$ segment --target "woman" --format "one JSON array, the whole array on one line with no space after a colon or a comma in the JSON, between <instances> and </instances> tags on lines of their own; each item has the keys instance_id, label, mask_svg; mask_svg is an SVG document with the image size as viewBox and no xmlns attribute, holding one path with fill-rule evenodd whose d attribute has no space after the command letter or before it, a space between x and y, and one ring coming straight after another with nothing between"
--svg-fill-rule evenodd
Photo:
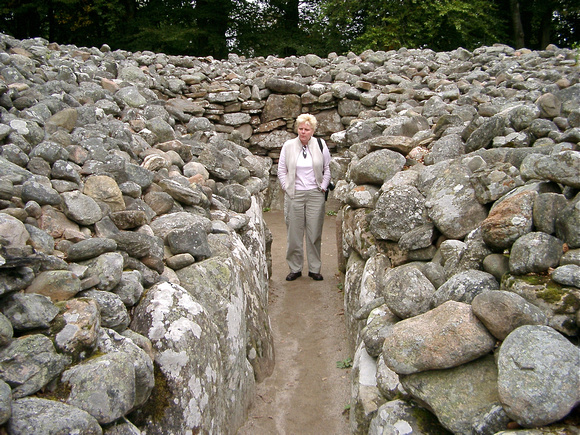
<instances>
[{"instance_id":1,"label":"woman","mask_svg":"<svg viewBox=\"0 0 580 435\"><path fill-rule=\"evenodd\" d=\"M290 271L286 278L287 281L293 281L302 275L303 261L303 241L306 237L306 247L308 266L308 276L317 281L323 280L321 273L321 238L325 212L325 192L328 187L331 176L329 168L330 153L326 144L322 139L322 150L317 139L313 137L317 124L316 118L309 114L303 114L297 117L295 125L299 137L285 142L282 148L278 166L278 178L285 195L284 205L285 219L287 230L287 253L286 258Z\"/></svg>"}]
</instances>

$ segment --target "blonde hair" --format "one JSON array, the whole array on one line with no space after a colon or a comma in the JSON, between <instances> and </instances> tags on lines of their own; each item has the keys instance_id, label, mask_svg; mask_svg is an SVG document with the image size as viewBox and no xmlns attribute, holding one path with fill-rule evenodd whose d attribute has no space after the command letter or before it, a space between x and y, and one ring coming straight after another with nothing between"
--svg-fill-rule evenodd
<instances>
[{"instance_id":1,"label":"blonde hair","mask_svg":"<svg viewBox=\"0 0 580 435\"><path fill-rule=\"evenodd\" d=\"M310 124L310 125L315 132L318 123L317 120L313 115L305 113L298 116L295 123L295 129L297 130L299 126L306 123Z\"/></svg>"}]
</instances>

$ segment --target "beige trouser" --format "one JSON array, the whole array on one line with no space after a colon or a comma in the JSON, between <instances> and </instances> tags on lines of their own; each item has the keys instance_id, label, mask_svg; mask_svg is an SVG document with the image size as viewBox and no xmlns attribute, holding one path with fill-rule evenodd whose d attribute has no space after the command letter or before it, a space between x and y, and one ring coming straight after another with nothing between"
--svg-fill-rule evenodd
<instances>
[{"instance_id":1,"label":"beige trouser","mask_svg":"<svg viewBox=\"0 0 580 435\"><path fill-rule=\"evenodd\" d=\"M320 273L321 265L321 240L325 211L325 197L324 193L318 190L309 190L307 191L296 191L294 199L285 194L285 205L284 203L285 220L287 228L287 252L286 259L291 272L301 272L303 267L303 262L304 256L303 245L304 237L306 240L306 249L309 272Z\"/></svg>"}]
</instances>

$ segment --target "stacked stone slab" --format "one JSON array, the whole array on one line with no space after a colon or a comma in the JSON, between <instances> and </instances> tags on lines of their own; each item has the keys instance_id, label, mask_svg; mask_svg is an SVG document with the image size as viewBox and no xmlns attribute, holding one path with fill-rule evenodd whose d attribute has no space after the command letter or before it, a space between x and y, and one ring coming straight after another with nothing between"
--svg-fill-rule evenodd
<instances>
[{"instance_id":1,"label":"stacked stone slab","mask_svg":"<svg viewBox=\"0 0 580 435\"><path fill-rule=\"evenodd\" d=\"M359 54L248 59L231 54L226 60L59 45L39 38L22 41L0 35L0 415L9 433L76 431L84 433L236 433L252 400L254 383L271 374L274 356L267 310L270 234L262 219L263 207L280 208L281 198L274 175L282 143L293 136L294 119L302 112L314 113L334 155L331 168L339 202L338 267L345 275L345 313L354 360L351 423L353 433L500 433L513 425L575 431L567 417L580 399L578 334L580 299L579 210L580 74L575 51L550 46L544 51L514 50L504 45L440 53L429 50L369 51Z\"/></svg>"}]
</instances>

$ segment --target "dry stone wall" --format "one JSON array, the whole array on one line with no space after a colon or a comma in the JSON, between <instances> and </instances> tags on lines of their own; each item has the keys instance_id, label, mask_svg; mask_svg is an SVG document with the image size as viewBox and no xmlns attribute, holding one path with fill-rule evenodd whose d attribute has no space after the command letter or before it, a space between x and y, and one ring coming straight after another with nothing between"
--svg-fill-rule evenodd
<instances>
[{"instance_id":1,"label":"dry stone wall","mask_svg":"<svg viewBox=\"0 0 580 435\"><path fill-rule=\"evenodd\" d=\"M293 136L294 119L302 112L314 113L333 154L331 169L340 203L338 241L339 268L345 275L345 312L354 359L352 433L503 433L507 428L545 426L554 431L578 431L574 411L580 400L578 333L580 300L579 210L580 74L575 51L553 47L537 52L498 46L439 53L428 50L370 51L360 54L247 59L232 54L225 60L61 45L37 38L23 41L0 35L0 417L8 433L79 431L83 433L236 433L252 400L254 383L269 375L275 360L267 308L270 233L262 220L263 207L282 207L275 175L281 145Z\"/></svg>"}]
</instances>

